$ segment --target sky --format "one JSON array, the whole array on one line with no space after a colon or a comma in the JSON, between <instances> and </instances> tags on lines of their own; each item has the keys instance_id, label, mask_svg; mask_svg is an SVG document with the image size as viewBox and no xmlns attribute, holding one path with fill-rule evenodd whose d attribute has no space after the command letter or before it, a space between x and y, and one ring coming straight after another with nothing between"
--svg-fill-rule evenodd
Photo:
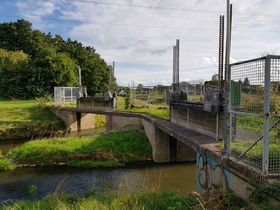
<instances>
[{"instance_id":1,"label":"sky","mask_svg":"<svg viewBox=\"0 0 280 210\"><path fill-rule=\"evenodd\" d=\"M59 34L66 38L80 41L85 45L93 46L100 55L110 65L114 60L116 64L115 73L118 85L130 85L135 84L154 85L158 84L167 85L172 83L172 47L175 43L176 39L180 39L180 81L187 81L200 79L209 80L213 74L218 73L218 51L219 15L225 14L226 8L226 0L0 0L0 22L8 22L23 18L33 23L33 28L54 34ZM266 54L280 54L280 0L232 0L233 6L233 22L231 62L235 62L262 56Z\"/></svg>"}]
</instances>

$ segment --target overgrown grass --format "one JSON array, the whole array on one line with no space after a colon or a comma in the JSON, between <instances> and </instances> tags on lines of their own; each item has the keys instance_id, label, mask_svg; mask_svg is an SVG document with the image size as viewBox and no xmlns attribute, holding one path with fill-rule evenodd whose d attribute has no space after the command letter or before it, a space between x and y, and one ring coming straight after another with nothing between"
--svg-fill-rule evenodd
<instances>
[{"instance_id":1,"label":"overgrown grass","mask_svg":"<svg viewBox=\"0 0 280 210\"><path fill-rule=\"evenodd\" d=\"M104 166L116 166L130 161L145 160L151 159L152 150L147 138L144 134L136 130L131 129L131 130L118 131L100 135L101 136L89 137L87 136L77 137L57 138L40 140L30 141L20 146L9 151L8 155L6 156L18 164L28 164L51 165L62 162L67 163L71 166L79 167L101 167L101 161Z\"/></svg>"},{"instance_id":2,"label":"overgrown grass","mask_svg":"<svg viewBox=\"0 0 280 210\"><path fill-rule=\"evenodd\" d=\"M50 136L56 134L60 134L64 132L65 126L63 122L59 119L45 107L40 104L38 104L33 100L0 100L0 107L1 111L0 120L0 140L3 139L31 138L35 137Z\"/></svg>"},{"instance_id":3,"label":"overgrown grass","mask_svg":"<svg viewBox=\"0 0 280 210\"><path fill-rule=\"evenodd\" d=\"M170 192L159 193L151 192L141 192L139 193L134 193L130 194L126 193L111 193L105 194L93 193L89 195L85 198L80 198L76 196L71 195L57 196L48 196L40 200L36 201L18 201L11 206L7 206L3 209L26 209L31 210L58 209L62 209L66 210L71 209L85 209L108 210L140 210L144 209L151 210L162 210L166 209L171 210L187 210L199 204L197 198L191 195L183 196Z\"/></svg>"}]
</instances>

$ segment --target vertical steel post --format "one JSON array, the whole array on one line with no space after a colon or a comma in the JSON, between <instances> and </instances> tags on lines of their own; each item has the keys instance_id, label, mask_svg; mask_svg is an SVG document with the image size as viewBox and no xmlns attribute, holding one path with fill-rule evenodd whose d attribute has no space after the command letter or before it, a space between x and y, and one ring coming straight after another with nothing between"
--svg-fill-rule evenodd
<instances>
[{"instance_id":1,"label":"vertical steel post","mask_svg":"<svg viewBox=\"0 0 280 210\"><path fill-rule=\"evenodd\" d=\"M173 92L175 92L175 88L176 80L175 78L176 78L175 74L176 76L176 46L173 46Z\"/></svg>"},{"instance_id":2,"label":"vertical steel post","mask_svg":"<svg viewBox=\"0 0 280 210\"><path fill-rule=\"evenodd\" d=\"M265 62L265 87L264 94L264 122L263 129L264 127L263 150L263 165L262 169L264 174L267 175L269 172L269 139L270 141L269 134L269 130L270 110L270 76L271 60L270 56L267 56Z\"/></svg>"},{"instance_id":3,"label":"vertical steel post","mask_svg":"<svg viewBox=\"0 0 280 210\"><path fill-rule=\"evenodd\" d=\"M224 69L224 16L222 15L220 16L219 27L219 64L218 68L219 82L219 93L222 89L222 85Z\"/></svg>"},{"instance_id":4,"label":"vertical steel post","mask_svg":"<svg viewBox=\"0 0 280 210\"><path fill-rule=\"evenodd\" d=\"M176 41L176 73L175 78L176 84L175 82L176 86L177 92L179 92L179 55L180 45L179 47L180 43L178 38Z\"/></svg>"},{"instance_id":5,"label":"vertical steel post","mask_svg":"<svg viewBox=\"0 0 280 210\"><path fill-rule=\"evenodd\" d=\"M231 130L230 128L231 124L231 118L229 110L230 110L230 88L231 78L230 73L231 75L230 68L230 61L231 43L231 39L232 19L232 4L230 4L230 0L227 0L227 25L226 42L226 46L225 67L225 75L224 96L224 145L224 149L225 155L229 157L230 155L230 142L231 136L230 134Z\"/></svg>"},{"instance_id":6,"label":"vertical steel post","mask_svg":"<svg viewBox=\"0 0 280 210\"><path fill-rule=\"evenodd\" d=\"M218 73L219 77L218 79L219 83L218 86L219 102L222 103L223 103L222 97L223 93L223 82L224 64L224 16L222 15L220 16L219 25L219 60ZM219 140L219 112L217 112L216 117L216 140Z\"/></svg>"},{"instance_id":7,"label":"vertical steel post","mask_svg":"<svg viewBox=\"0 0 280 210\"><path fill-rule=\"evenodd\" d=\"M116 76L115 75L115 61L113 61L112 68L112 77Z\"/></svg>"}]
</instances>

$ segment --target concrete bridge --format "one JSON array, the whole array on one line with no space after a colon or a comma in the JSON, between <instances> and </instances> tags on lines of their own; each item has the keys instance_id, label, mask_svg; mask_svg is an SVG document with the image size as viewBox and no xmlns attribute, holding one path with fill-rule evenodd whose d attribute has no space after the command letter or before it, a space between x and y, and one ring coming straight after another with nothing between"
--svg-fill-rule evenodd
<instances>
[{"instance_id":1,"label":"concrete bridge","mask_svg":"<svg viewBox=\"0 0 280 210\"><path fill-rule=\"evenodd\" d=\"M222 122L223 118L216 112L213 113L204 111L201 104L185 103L171 103L170 108L170 121L162 120L144 114L125 112L118 112L110 110L96 110L89 108L63 108L52 110L56 115L62 119L71 131L76 131L94 128L95 115L106 115L106 124L107 130L111 130L123 128L129 126L140 127L144 128L145 133L148 138L153 150L153 158L155 162L170 162L193 161L197 161L196 188L200 191L210 188L213 184L218 185L231 190L244 199L248 199L250 194L249 189L254 187L249 184L249 180L253 179L261 183L273 178L274 177L265 176L258 171L249 168L241 162L237 162L221 155L220 142L223 127Z\"/></svg>"}]
</instances>

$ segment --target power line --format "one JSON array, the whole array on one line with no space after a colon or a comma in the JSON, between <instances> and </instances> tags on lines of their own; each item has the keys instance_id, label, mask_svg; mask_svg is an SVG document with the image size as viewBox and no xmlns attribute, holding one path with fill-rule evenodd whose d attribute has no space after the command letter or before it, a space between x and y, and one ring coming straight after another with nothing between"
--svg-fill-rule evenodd
<instances>
[{"instance_id":1,"label":"power line","mask_svg":"<svg viewBox=\"0 0 280 210\"><path fill-rule=\"evenodd\" d=\"M97 25L106 25L113 26L130 27L149 28L168 29L180 30L187 31L212 31L216 31L219 29L215 28L208 28L196 27L192 28L182 27L162 26L154 25L143 25L129 24L117 23L99 22L95 21L92 19L83 19L84 21L88 21L83 23L93 23ZM259 32L276 33L280 32L280 30L258 30L252 29L254 30L246 29L241 29L235 28L233 31L233 33L238 32ZM41 21L51 22L64 21L74 21L74 20L70 20L55 18L45 18ZM12 17L26 19L25 17L19 16L6 16L0 15L2 17ZM76 21L81 21L79 22L83 21L81 19L79 20L75 20ZM33 16L33 17L37 17L39 16L34 15ZM65 23L61 24L64 25L65 25ZM30 15L31 16L32 18L32 15ZM127 27L126 30L128 29Z\"/></svg>"},{"instance_id":2,"label":"power line","mask_svg":"<svg viewBox=\"0 0 280 210\"><path fill-rule=\"evenodd\" d=\"M124 7L136 8L149 9L163 10L180 11L198 12L201 13L213 13L215 14L221 12L221 11L202 10L197 10L185 8L178 8L164 7L160 6L152 7L154 6L136 5L132 5L124 4L109 2L103 2L92 0L71 0L74 2L89 3L102 5Z\"/></svg>"},{"instance_id":3,"label":"power line","mask_svg":"<svg viewBox=\"0 0 280 210\"><path fill-rule=\"evenodd\" d=\"M196 13L205 13L218 14L222 14L226 12L221 10L222 11L207 10L203 10L184 8L174 8L170 7L154 6L138 5L132 4L134 5L123 4L111 2L104 2L93 0L72 0L72 2L89 3L100 5L124 7L136 8L143 9L163 10L176 11L186 11ZM250 15L243 13L238 12L234 14L246 17L265 17L280 18L280 16L278 15L265 15L262 13L259 14L255 13L254 15Z\"/></svg>"}]
</instances>

